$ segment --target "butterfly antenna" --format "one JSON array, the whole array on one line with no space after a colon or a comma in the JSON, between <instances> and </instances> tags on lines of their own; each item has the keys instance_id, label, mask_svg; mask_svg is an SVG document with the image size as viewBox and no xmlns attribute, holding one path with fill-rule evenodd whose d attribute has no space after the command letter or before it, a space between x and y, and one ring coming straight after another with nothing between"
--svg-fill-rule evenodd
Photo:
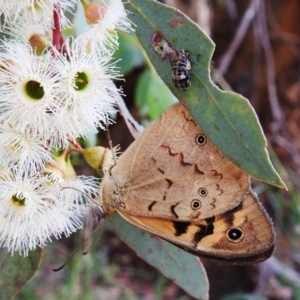
<instances>
[{"instance_id":1,"label":"butterfly antenna","mask_svg":"<svg viewBox=\"0 0 300 300\"><path fill-rule=\"evenodd\" d=\"M92 249L95 244L95 243L99 236L100 232L99 227L97 227L93 232L92 234L97 231L97 233L94 239L93 240L92 244L90 246L87 250L82 252L82 255L85 255L90 252L91 248Z\"/></svg>"},{"instance_id":2,"label":"butterfly antenna","mask_svg":"<svg viewBox=\"0 0 300 300\"><path fill-rule=\"evenodd\" d=\"M87 242L97 230L98 230L97 234L91 246L86 251L82 252L82 255L86 255L91 249L94 246L95 242L99 236L100 232L99 228L101 223L105 219L105 215L103 211L100 206L96 206L94 210L95 214L97 217L97 226L93 231L84 241L73 253L65 263L58 268L53 269L54 272L57 272L63 269L73 258L80 248L84 247L84 246Z\"/></svg>"},{"instance_id":3,"label":"butterfly antenna","mask_svg":"<svg viewBox=\"0 0 300 300\"><path fill-rule=\"evenodd\" d=\"M100 228L100 224L102 223L105 218L105 215L102 209L98 204L94 209L93 211L96 219L97 219L97 224L96 228L92 233L92 235L97 231L97 233L91 245L86 251L82 252L83 255L86 255L91 250L99 236L100 232L100 230L98 230Z\"/></svg>"},{"instance_id":4,"label":"butterfly antenna","mask_svg":"<svg viewBox=\"0 0 300 300\"><path fill-rule=\"evenodd\" d=\"M99 202L98 204L94 199L90 197L90 195L76 188L72 187L64 187L60 190L68 189L72 189L77 191L84 195L94 204L101 209L99 206Z\"/></svg>"},{"instance_id":5,"label":"butterfly antenna","mask_svg":"<svg viewBox=\"0 0 300 300\"><path fill-rule=\"evenodd\" d=\"M107 135L108 140L108 144L110 149L112 152L114 163L115 166L117 164L116 159L115 151L113 149L112 139L111 138L108 124L107 120L107 118L105 122Z\"/></svg>"},{"instance_id":6,"label":"butterfly antenna","mask_svg":"<svg viewBox=\"0 0 300 300\"><path fill-rule=\"evenodd\" d=\"M53 269L52 271L57 272L63 269L72 259L77 252L78 252L79 248L77 248L74 252L64 264L58 268ZM82 246L81 244L80 248Z\"/></svg>"}]
</instances>

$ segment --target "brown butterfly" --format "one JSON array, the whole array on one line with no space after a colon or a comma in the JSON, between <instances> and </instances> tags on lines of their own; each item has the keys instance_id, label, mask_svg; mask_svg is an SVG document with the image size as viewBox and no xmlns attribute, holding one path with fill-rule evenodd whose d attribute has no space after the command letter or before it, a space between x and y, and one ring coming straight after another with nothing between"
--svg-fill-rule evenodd
<instances>
[{"instance_id":1,"label":"brown butterfly","mask_svg":"<svg viewBox=\"0 0 300 300\"><path fill-rule=\"evenodd\" d=\"M127 221L168 241L191 253L219 260L236 264L256 263L266 259L272 254L274 247L274 229L271 221L255 194L251 191L250 176L231 162L217 149L193 120L188 111L180 104L176 104L163 113L162 116L145 129L122 155L117 162L105 175L102 181L100 191L100 207L106 216L117 212Z\"/></svg>"}]
</instances>

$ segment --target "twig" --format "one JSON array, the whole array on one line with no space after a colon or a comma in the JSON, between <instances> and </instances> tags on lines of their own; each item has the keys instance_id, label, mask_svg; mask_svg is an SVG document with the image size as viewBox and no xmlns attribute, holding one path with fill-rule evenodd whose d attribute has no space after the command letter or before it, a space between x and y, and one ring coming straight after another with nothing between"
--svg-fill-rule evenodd
<instances>
[{"instance_id":1,"label":"twig","mask_svg":"<svg viewBox=\"0 0 300 300\"><path fill-rule=\"evenodd\" d=\"M274 256L271 257L271 258L266 261L266 262L277 276L283 277L289 281L291 283L296 286L299 286L300 288L300 273L296 271L290 266L281 262Z\"/></svg>"},{"instance_id":2,"label":"twig","mask_svg":"<svg viewBox=\"0 0 300 300\"><path fill-rule=\"evenodd\" d=\"M266 0L266 8L268 12L268 23L271 29L270 32L270 38L274 40L275 39L280 40L287 43L287 46L289 46L295 57L299 60L300 56L298 48L300 44L300 39L298 38L300 37L295 34L288 32L285 31L277 20L275 16L274 11L270 8L272 7L270 1L271 0Z\"/></svg>"},{"instance_id":3,"label":"twig","mask_svg":"<svg viewBox=\"0 0 300 300\"><path fill-rule=\"evenodd\" d=\"M244 15L237 31L229 47L223 56L218 67L220 74L224 75L227 71L231 63L233 58L243 39L258 9L260 0L251 0L251 2L246 11Z\"/></svg>"},{"instance_id":4,"label":"twig","mask_svg":"<svg viewBox=\"0 0 300 300\"><path fill-rule=\"evenodd\" d=\"M276 84L276 75L274 58L270 42L269 32L267 26L267 18L264 1L261 1L260 4L257 21L258 23L258 30L260 38L261 43L264 51L266 61L267 75L267 82L269 98L273 119L274 121L270 128L272 132L272 136L275 142L286 150L290 155L293 159L296 166L298 175L300 175L300 154L296 146L290 140L292 139L278 100Z\"/></svg>"},{"instance_id":5,"label":"twig","mask_svg":"<svg viewBox=\"0 0 300 300\"><path fill-rule=\"evenodd\" d=\"M123 117L130 132L135 139L144 129L138 122L137 123L130 113L122 97L120 95L117 100L118 100L117 104L119 108L121 116Z\"/></svg>"},{"instance_id":6,"label":"twig","mask_svg":"<svg viewBox=\"0 0 300 300\"><path fill-rule=\"evenodd\" d=\"M267 27L267 18L266 14L264 1L260 1L257 20L258 22L258 30L260 37L260 39L265 55L267 70L267 76L269 99L271 103L271 108L274 122L281 123L284 119L279 103L277 95L276 80L275 64L272 50L269 37L269 33Z\"/></svg>"},{"instance_id":7,"label":"twig","mask_svg":"<svg viewBox=\"0 0 300 300\"><path fill-rule=\"evenodd\" d=\"M294 143L289 141L289 139L292 139L286 129L286 134L284 134L288 137L284 137L281 133L280 135L280 130L282 129L282 125L274 123L273 123L271 127L272 133L272 137L275 142L289 153L293 160L294 165L297 167L297 172L300 177L300 154L297 148Z\"/></svg>"},{"instance_id":8,"label":"twig","mask_svg":"<svg viewBox=\"0 0 300 300\"><path fill-rule=\"evenodd\" d=\"M267 290L268 286L269 280L275 278L275 274L271 264L268 262L272 259L270 257L269 260L263 262L259 264L258 265L259 273L257 283L257 285L254 291L254 293L259 295L262 294L263 291Z\"/></svg>"},{"instance_id":9,"label":"twig","mask_svg":"<svg viewBox=\"0 0 300 300\"><path fill-rule=\"evenodd\" d=\"M228 0L224 2L225 5L230 18L232 19L236 19L238 17L238 13L236 5L237 4L233 1L235 0Z\"/></svg>"},{"instance_id":10,"label":"twig","mask_svg":"<svg viewBox=\"0 0 300 300\"><path fill-rule=\"evenodd\" d=\"M287 287L280 287L280 289L274 290L277 284L276 276L283 277L287 280L293 285L300 286L300 274L289 266L281 262L274 256L273 256L262 263L258 265L259 271L259 277L257 281L258 283L253 294L266 296L271 293L272 294L277 294L281 291L282 292L290 297L283 299L292 299L292 291Z\"/></svg>"},{"instance_id":11,"label":"twig","mask_svg":"<svg viewBox=\"0 0 300 300\"><path fill-rule=\"evenodd\" d=\"M280 256L283 255L283 256L288 258L298 265L300 264L300 254L295 252L294 250L285 247L279 246L277 246L276 249L276 253L280 255Z\"/></svg>"}]
</instances>

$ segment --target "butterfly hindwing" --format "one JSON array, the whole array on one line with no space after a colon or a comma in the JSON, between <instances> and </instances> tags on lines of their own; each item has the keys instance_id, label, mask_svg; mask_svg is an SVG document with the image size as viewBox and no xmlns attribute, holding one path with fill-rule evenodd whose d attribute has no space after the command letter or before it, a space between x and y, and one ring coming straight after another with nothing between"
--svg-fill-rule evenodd
<instances>
[{"instance_id":1,"label":"butterfly hindwing","mask_svg":"<svg viewBox=\"0 0 300 300\"><path fill-rule=\"evenodd\" d=\"M120 212L121 216L131 223L168 241L191 253L221 261L238 264L256 263L266 259L271 255L274 249L274 230L270 219L259 202L257 198L253 193L249 193L237 207L217 216L196 222L179 222L156 218L136 217Z\"/></svg>"}]
</instances>

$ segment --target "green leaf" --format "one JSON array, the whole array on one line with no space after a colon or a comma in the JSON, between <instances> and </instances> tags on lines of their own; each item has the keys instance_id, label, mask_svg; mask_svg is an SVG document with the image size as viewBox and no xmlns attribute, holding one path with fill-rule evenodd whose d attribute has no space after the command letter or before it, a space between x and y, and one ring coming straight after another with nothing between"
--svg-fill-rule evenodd
<instances>
[{"instance_id":1,"label":"green leaf","mask_svg":"<svg viewBox=\"0 0 300 300\"><path fill-rule=\"evenodd\" d=\"M209 69L211 57L214 50L214 44L198 26L179 11L152 0L131 0L123 4L129 12L129 18L137 25L136 34L148 56L159 75L173 93L187 108L194 119L224 155L234 163L252 176L275 186L284 187L284 183L272 165L266 147L266 141L254 110L247 99L235 93L222 91L211 82ZM160 31L169 44L179 52L183 49L189 52L194 62L192 66L191 75L192 87L185 91L178 90L172 85L171 67L169 59L164 60L155 51L151 41L154 34Z\"/></svg>"},{"instance_id":2,"label":"green leaf","mask_svg":"<svg viewBox=\"0 0 300 300\"><path fill-rule=\"evenodd\" d=\"M0 300L4 300L13 299L20 291L34 276L36 272L40 265L43 255L43 248L38 248L35 250L29 252L27 257L23 257L15 253L12 257L9 253L4 260L1 265L0 280Z\"/></svg>"},{"instance_id":3,"label":"green leaf","mask_svg":"<svg viewBox=\"0 0 300 300\"><path fill-rule=\"evenodd\" d=\"M117 65L121 69L121 73L124 75L132 71L134 68L139 66L143 64L145 60L144 57L141 47L135 36L134 36L120 32L119 35L119 46L117 50L115 51L114 56L115 59L118 60Z\"/></svg>"},{"instance_id":4,"label":"green leaf","mask_svg":"<svg viewBox=\"0 0 300 300\"><path fill-rule=\"evenodd\" d=\"M155 74L147 69L146 69L139 78L135 94L135 103L140 109L142 113L148 116L150 120L154 120L160 116L162 112L166 109L172 104L178 101L177 100L166 86L162 80ZM159 91L159 94L156 92Z\"/></svg>"},{"instance_id":5,"label":"green leaf","mask_svg":"<svg viewBox=\"0 0 300 300\"><path fill-rule=\"evenodd\" d=\"M121 239L127 244L144 260L156 268L167 277L173 280L179 286L196 299L208 299L208 281L205 270L198 258L159 238L151 234L132 225L123 219L119 215L115 214L109 218L112 225Z\"/></svg>"}]
</instances>

